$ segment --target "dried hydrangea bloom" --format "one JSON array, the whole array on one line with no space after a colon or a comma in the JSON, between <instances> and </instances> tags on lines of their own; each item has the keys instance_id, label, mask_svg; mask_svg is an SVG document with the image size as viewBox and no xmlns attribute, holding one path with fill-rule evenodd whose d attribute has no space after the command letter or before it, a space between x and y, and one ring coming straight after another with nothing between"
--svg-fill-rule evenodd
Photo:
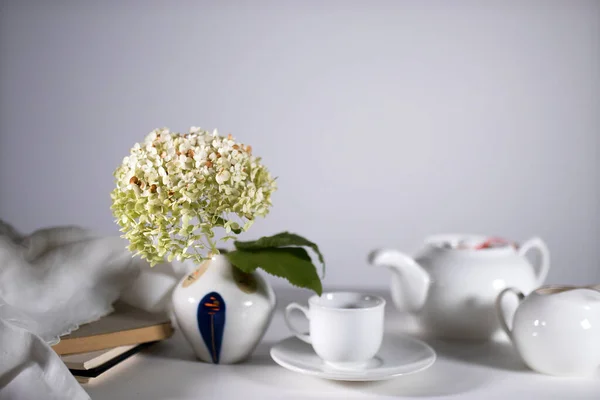
<instances>
[{"instance_id":1,"label":"dried hydrangea bloom","mask_svg":"<svg viewBox=\"0 0 600 400\"><path fill-rule=\"evenodd\" d=\"M130 243L129 250L148 260L153 265L162 262L166 256L167 260L192 258L199 262L210 252L216 253L215 228L222 227L229 234L221 240L232 239L233 235L249 228L257 216L266 216L271 206L271 195L276 189L275 181L257 157L253 156L251 147L237 142L230 136L224 137L193 127L188 134L174 133L165 128L155 130L146 136L144 143L136 143L115 173L116 187L111 194L113 213Z\"/></svg>"}]
</instances>

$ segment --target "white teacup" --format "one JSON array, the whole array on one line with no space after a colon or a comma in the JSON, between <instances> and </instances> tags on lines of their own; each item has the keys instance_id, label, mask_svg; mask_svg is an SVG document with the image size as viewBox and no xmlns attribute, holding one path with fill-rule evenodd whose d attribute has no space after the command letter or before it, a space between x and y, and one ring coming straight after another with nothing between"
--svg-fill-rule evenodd
<instances>
[{"instance_id":1,"label":"white teacup","mask_svg":"<svg viewBox=\"0 0 600 400\"><path fill-rule=\"evenodd\" d=\"M285 321L290 330L301 340L311 344L317 355L327 363L336 368L352 369L365 367L376 354L381 346L383 337L385 300L379 296L350 292L331 292L323 293L320 297L316 295L309 299L309 309L294 302L287 306L285 312ZM293 327L290 321L290 313L296 309L302 311L309 320L309 334L302 333Z\"/></svg>"}]
</instances>

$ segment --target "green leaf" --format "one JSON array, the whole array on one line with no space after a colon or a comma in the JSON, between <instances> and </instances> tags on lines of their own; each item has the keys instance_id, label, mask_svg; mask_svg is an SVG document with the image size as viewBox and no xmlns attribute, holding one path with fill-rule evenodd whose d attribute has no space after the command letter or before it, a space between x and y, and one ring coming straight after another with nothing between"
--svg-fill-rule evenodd
<instances>
[{"instance_id":1,"label":"green leaf","mask_svg":"<svg viewBox=\"0 0 600 400\"><path fill-rule=\"evenodd\" d=\"M257 267L272 275L286 279L291 284L303 288L311 289L319 295L322 295L322 285L316 269L307 251L302 248L287 247L289 248L265 248L257 250L235 250L224 254L234 266L247 273L253 272Z\"/></svg>"},{"instance_id":2,"label":"green leaf","mask_svg":"<svg viewBox=\"0 0 600 400\"><path fill-rule=\"evenodd\" d=\"M325 277L325 263L324 258L316 244L301 236L293 233L286 232L282 232L271 236L263 237L255 241L235 241L234 244L237 250L259 250L271 248L278 248L290 246L306 246L311 248L316 253L323 268L323 277Z\"/></svg>"},{"instance_id":3,"label":"green leaf","mask_svg":"<svg viewBox=\"0 0 600 400\"><path fill-rule=\"evenodd\" d=\"M236 234L241 234L242 230L237 223L230 221L228 221L223 218L219 216L215 218L215 225L218 226L222 226L226 228L229 227L232 232Z\"/></svg>"}]
</instances>

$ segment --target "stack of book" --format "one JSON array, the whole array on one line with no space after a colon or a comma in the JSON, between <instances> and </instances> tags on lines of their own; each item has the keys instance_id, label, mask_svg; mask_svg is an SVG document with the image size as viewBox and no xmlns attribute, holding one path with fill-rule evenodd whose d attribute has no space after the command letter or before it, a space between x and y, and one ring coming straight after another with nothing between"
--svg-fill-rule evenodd
<instances>
[{"instance_id":1,"label":"stack of book","mask_svg":"<svg viewBox=\"0 0 600 400\"><path fill-rule=\"evenodd\" d=\"M84 383L99 376L111 368L151 345L172 336L173 327L169 318L166 314L153 314L130 306L123 303L116 303L114 307L114 312L96 321L84 325L67 335L61 337L61 341L52 347L61 357L63 361L80 383Z\"/></svg>"}]
</instances>

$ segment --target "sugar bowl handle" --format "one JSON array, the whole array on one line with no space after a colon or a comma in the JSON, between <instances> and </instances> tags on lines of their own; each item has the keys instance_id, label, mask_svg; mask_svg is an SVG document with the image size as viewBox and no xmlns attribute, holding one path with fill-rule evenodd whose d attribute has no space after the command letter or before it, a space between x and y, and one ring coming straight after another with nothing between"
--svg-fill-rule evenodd
<instances>
[{"instance_id":1,"label":"sugar bowl handle","mask_svg":"<svg viewBox=\"0 0 600 400\"><path fill-rule=\"evenodd\" d=\"M538 237L535 237L528 240L519 248L518 253L520 256L525 257L526 253L535 248L541 255L540 264L536 269L535 273L537 286L543 285L548 274L550 266L550 253L548 247L542 239Z\"/></svg>"},{"instance_id":2,"label":"sugar bowl handle","mask_svg":"<svg viewBox=\"0 0 600 400\"><path fill-rule=\"evenodd\" d=\"M517 289L513 288L506 288L500 292L496 299L495 305L497 314L500 322L501 327L511 340L513 340L512 331L509 327L507 323L505 310L502 305L503 298L506 294L511 293L518 297L520 303L525 297L523 293Z\"/></svg>"}]
</instances>

